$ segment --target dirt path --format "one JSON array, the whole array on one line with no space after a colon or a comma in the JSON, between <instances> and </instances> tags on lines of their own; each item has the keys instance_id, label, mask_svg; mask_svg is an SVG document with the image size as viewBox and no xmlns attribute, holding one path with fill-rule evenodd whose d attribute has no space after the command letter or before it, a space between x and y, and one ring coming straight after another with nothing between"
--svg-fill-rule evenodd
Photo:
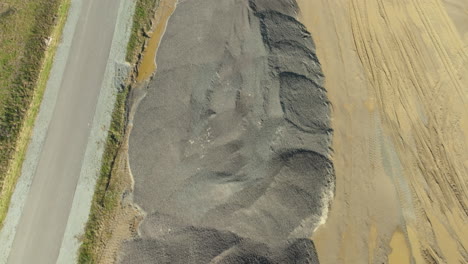
<instances>
[{"instance_id":1,"label":"dirt path","mask_svg":"<svg viewBox=\"0 0 468 264\"><path fill-rule=\"evenodd\" d=\"M466 12L460 12L463 1L446 1L445 5L440 0L384 1L370 1L354 0L324 1L304 1L300 4L304 21L313 35L317 45L317 53L323 66L330 98L334 106L334 158L337 176L337 193L328 221L314 237L322 263L374 263L385 259L393 247L394 253L389 257L390 263L410 263L410 258L419 263L455 263L467 261L468 235L467 216L467 144L468 118L466 114L468 89L466 31Z\"/></svg>"}]
</instances>

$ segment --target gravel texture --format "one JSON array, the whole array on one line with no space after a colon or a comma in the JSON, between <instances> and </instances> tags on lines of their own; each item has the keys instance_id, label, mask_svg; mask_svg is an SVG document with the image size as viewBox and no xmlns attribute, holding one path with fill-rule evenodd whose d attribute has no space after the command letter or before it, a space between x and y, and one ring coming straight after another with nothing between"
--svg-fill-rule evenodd
<instances>
[{"instance_id":1,"label":"gravel texture","mask_svg":"<svg viewBox=\"0 0 468 264\"><path fill-rule=\"evenodd\" d=\"M130 165L135 182L134 201L148 214L140 226L140 238L125 243L121 257L121 263L251 263L318 263L313 243L309 239L317 226L323 222L334 187L334 172L329 156L331 133L329 121L329 104L323 84L323 78L311 36L296 18L297 8L295 0L181 0L170 20L157 55L158 70L148 85L146 95L140 103L134 117L129 146Z\"/></svg>"}]
</instances>

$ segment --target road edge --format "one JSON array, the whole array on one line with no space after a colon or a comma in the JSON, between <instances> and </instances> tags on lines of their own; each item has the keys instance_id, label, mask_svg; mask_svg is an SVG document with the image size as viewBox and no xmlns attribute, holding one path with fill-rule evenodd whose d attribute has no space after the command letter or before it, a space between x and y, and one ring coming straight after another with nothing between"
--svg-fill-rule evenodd
<instances>
[{"instance_id":1,"label":"road edge","mask_svg":"<svg viewBox=\"0 0 468 264\"><path fill-rule=\"evenodd\" d=\"M8 212L4 220L2 229L0 231L0 241L3 241L0 245L0 264L3 264L7 262L10 250L16 233L16 229L24 206L27 198L43 145L56 103L64 69L69 56L69 52L81 10L82 0L72 0L70 6L67 19L63 28L61 41L58 47L54 58L52 67L40 107L39 113L37 114L31 138L26 152L26 156L22 165L21 174L17 182L16 187L11 198Z\"/></svg>"},{"instance_id":2,"label":"road edge","mask_svg":"<svg viewBox=\"0 0 468 264\"><path fill-rule=\"evenodd\" d=\"M117 17L110 53L105 72L91 130L90 137L86 149L79 178L75 192L71 210L68 219L58 258L56 263L77 263L78 259L78 251L82 243L81 237L84 235L86 224L88 220L97 181L99 174L106 141L112 118L112 114L119 89L123 86L126 79L131 70L131 65L126 62L126 50L132 28L133 18L136 2L132 0L121 0Z\"/></svg>"}]
</instances>

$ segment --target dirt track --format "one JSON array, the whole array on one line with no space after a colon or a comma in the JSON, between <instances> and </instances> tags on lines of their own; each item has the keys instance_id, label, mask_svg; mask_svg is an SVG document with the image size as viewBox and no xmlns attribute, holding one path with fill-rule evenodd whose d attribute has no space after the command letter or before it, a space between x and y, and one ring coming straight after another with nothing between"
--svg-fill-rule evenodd
<instances>
[{"instance_id":1,"label":"dirt track","mask_svg":"<svg viewBox=\"0 0 468 264\"><path fill-rule=\"evenodd\" d=\"M375 263L386 259L392 248L394 253L389 256L390 263L410 263L411 259L417 263L456 263L468 261L468 238L467 133L468 129L467 100L468 88L467 23L467 5L460 1L419 0L405 1L364 1L360 0L320 1L304 1L300 5L305 23L315 38L318 56L322 64L330 99L333 105L334 149L334 161L337 179L337 193L328 221L314 236L321 263Z\"/></svg>"}]
</instances>

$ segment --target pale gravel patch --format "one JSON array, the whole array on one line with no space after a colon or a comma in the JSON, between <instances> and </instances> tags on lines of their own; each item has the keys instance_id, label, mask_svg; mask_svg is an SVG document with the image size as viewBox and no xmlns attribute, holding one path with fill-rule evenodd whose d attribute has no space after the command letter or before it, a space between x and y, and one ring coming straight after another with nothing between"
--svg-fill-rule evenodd
<instances>
[{"instance_id":1,"label":"pale gravel patch","mask_svg":"<svg viewBox=\"0 0 468 264\"><path fill-rule=\"evenodd\" d=\"M132 23L132 19L136 3L131 0L122 0L120 3L116 26L110 53L95 114L89 139L84 158L80 175L66 229L64 235L57 263L77 263L78 259L78 251L82 242L79 238L84 234L86 223L88 219L96 184L100 171L102 158L110 125L116 97L118 91L123 84L132 66L125 61L127 44L131 33Z\"/></svg>"},{"instance_id":2,"label":"pale gravel patch","mask_svg":"<svg viewBox=\"0 0 468 264\"><path fill-rule=\"evenodd\" d=\"M25 159L22 166L22 171L17 183L13 194L11 200L8 213L5 219L3 228L0 231L0 264L6 264L15 235L17 226L31 186L33 177L37 166L39 157L44 143L55 106L66 63L68 59L70 46L71 47L82 4L82 0L72 0L67 20L64 26L62 37L62 41L58 46L54 61L38 115L35 122Z\"/></svg>"}]
</instances>

